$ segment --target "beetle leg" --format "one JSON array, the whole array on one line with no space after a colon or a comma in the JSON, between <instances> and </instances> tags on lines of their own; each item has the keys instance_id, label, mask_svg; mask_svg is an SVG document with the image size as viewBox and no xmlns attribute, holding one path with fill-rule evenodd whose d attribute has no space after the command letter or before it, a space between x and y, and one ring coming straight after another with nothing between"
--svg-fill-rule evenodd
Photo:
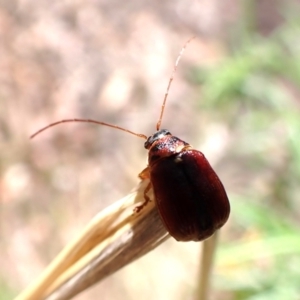
<instances>
[{"instance_id":1,"label":"beetle leg","mask_svg":"<svg viewBox=\"0 0 300 300\"><path fill-rule=\"evenodd\" d=\"M150 176L149 167L147 167L141 172L140 172L138 176L139 176L139 178L143 180L146 179L150 178Z\"/></svg>"},{"instance_id":2,"label":"beetle leg","mask_svg":"<svg viewBox=\"0 0 300 300\"><path fill-rule=\"evenodd\" d=\"M147 194L151 188L151 182L149 182L144 191L144 197L145 201L140 205L134 208L134 212L137 213L139 213L151 200L149 196ZM139 178L143 180L151 178L150 177L149 167L147 166L143 171L138 174Z\"/></svg>"},{"instance_id":3,"label":"beetle leg","mask_svg":"<svg viewBox=\"0 0 300 300\"><path fill-rule=\"evenodd\" d=\"M151 200L149 196L147 194L151 188L151 182L149 182L149 183L146 187L144 191L144 197L145 201L140 205L134 208L134 212L137 213L139 213ZM151 178L150 177L149 167L147 166L143 171L138 174L139 178L143 180Z\"/></svg>"},{"instance_id":4,"label":"beetle leg","mask_svg":"<svg viewBox=\"0 0 300 300\"><path fill-rule=\"evenodd\" d=\"M135 207L134 210L135 213L139 213L151 200L149 196L147 194L151 188L151 184L149 181L149 183L145 189L144 192L144 197L145 201L140 205Z\"/></svg>"}]
</instances>

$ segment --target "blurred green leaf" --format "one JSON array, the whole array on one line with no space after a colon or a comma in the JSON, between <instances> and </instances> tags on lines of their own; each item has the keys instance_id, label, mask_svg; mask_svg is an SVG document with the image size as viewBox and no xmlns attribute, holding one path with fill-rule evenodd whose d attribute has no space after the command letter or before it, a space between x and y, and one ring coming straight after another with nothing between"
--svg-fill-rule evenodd
<instances>
[{"instance_id":1,"label":"blurred green leaf","mask_svg":"<svg viewBox=\"0 0 300 300\"><path fill-rule=\"evenodd\" d=\"M300 183L300 45L298 41L300 34L299 9L293 13L287 9L283 13L287 19L285 23L266 38L254 31L245 38L241 38L240 43L236 42L234 49L216 66L206 69L194 70L193 77L194 82L198 83L201 97L201 105L212 118L222 118L230 136L230 141L224 159L229 161L236 181L230 198L232 207L231 222L233 240L219 248L217 259L217 269L220 273L216 280L218 287L233 293L233 299L242 300L289 299L300 300L300 241L299 237L300 227L300 207L299 203ZM251 30L255 29L252 25Z\"/></svg>"}]
</instances>

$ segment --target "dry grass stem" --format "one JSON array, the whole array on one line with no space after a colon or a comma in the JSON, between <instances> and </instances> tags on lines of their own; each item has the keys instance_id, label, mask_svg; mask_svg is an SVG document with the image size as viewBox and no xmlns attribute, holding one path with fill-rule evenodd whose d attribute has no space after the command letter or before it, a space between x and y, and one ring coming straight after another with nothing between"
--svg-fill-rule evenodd
<instances>
[{"instance_id":1,"label":"dry grass stem","mask_svg":"<svg viewBox=\"0 0 300 300\"><path fill-rule=\"evenodd\" d=\"M144 190L150 180L143 180L138 186L136 190L112 205L95 216L77 239L65 247L62 251L53 261L40 276L40 277L18 296L15 300L38 300L42 299L53 300L69 299L88 288L94 284L150 251L166 240L169 236L161 221L155 206L152 191L151 189L148 195L152 201L138 213L132 212L136 206L144 201Z\"/></svg>"},{"instance_id":2,"label":"dry grass stem","mask_svg":"<svg viewBox=\"0 0 300 300\"><path fill-rule=\"evenodd\" d=\"M198 287L197 294L195 298L197 300L206 300L209 298L210 290L210 284L211 274L214 262L214 255L216 251L217 247L217 243L218 239L219 231L216 231L213 236L208 239L205 240L202 244L202 248L200 260L199 272Z\"/></svg>"}]
</instances>

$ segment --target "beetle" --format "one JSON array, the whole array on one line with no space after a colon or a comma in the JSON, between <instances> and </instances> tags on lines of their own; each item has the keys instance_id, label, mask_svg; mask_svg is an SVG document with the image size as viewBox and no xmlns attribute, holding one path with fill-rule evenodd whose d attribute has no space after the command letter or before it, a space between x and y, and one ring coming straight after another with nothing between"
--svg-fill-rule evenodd
<instances>
[{"instance_id":1,"label":"beetle","mask_svg":"<svg viewBox=\"0 0 300 300\"><path fill-rule=\"evenodd\" d=\"M180 59L187 45L194 37L187 41L180 51L174 66L173 72L169 81L163 102L159 119L156 126L156 132L152 135L148 137L143 134L139 134L118 126L99 121L88 119L67 119L52 123L34 133L31 138L45 130L56 125L69 122L87 122L110 127L121 130L142 138L146 140L144 146L148 151L148 166L138 175L142 180L151 179L144 192L145 202L135 208L135 212L138 213L146 206L150 199L147 194L152 187L157 208L162 221L171 236L178 241L201 241L210 237L217 230L223 226L229 218L230 210L230 204L224 186L202 152L195 149L188 143L171 134L168 130L160 128L163 115L170 87Z\"/></svg>"}]
</instances>

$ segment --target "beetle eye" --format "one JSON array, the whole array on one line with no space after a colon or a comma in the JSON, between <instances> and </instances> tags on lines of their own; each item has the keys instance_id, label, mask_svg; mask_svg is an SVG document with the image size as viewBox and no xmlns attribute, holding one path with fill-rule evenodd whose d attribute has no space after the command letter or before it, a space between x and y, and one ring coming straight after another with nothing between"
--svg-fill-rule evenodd
<instances>
[{"instance_id":1,"label":"beetle eye","mask_svg":"<svg viewBox=\"0 0 300 300\"><path fill-rule=\"evenodd\" d=\"M144 144L144 147L147 149L149 149L153 142L152 140L152 136L150 136Z\"/></svg>"}]
</instances>

